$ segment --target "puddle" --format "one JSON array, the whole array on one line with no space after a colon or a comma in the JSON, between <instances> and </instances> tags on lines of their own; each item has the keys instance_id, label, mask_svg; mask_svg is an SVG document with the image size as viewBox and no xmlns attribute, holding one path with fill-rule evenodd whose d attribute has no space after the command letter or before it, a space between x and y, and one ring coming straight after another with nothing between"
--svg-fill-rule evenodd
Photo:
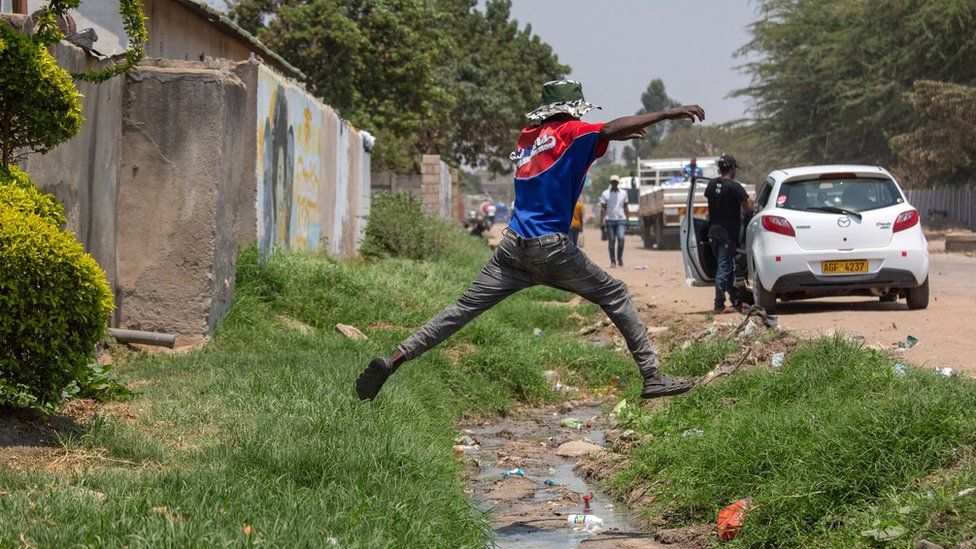
<instances>
[{"instance_id":1,"label":"puddle","mask_svg":"<svg viewBox=\"0 0 976 549\"><path fill-rule=\"evenodd\" d=\"M604 520L601 532L613 534L636 532L627 515L627 509L576 474L572 468L579 458L566 458L555 455L557 445L572 440L585 440L601 446L605 445L602 422L589 420L602 414L598 408L581 408L567 414L538 414L525 419L500 421L491 425L466 427L481 442L482 450L466 454L478 460L482 466L470 477L468 484L478 509L492 513L495 545L502 548L557 548L576 547L593 536L573 529L567 522L568 515L583 513L582 496L591 492L595 495L588 513ZM585 422L582 431L560 428L559 421L569 416ZM519 467L526 473L524 479L512 478L499 482L504 472Z\"/></svg>"}]
</instances>

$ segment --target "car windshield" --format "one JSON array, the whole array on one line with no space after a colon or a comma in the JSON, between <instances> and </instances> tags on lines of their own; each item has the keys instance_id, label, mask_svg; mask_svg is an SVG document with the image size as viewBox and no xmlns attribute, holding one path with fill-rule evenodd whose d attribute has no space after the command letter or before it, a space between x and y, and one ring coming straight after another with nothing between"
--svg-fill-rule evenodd
<instances>
[{"instance_id":1,"label":"car windshield","mask_svg":"<svg viewBox=\"0 0 976 549\"><path fill-rule=\"evenodd\" d=\"M777 195L776 206L785 209L821 211L839 213L838 209L859 212L882 208L902 203L903 199L895 183L891 179L851 178L845 179L790 181L782 184Z\"/></svg>"}]
</instances>

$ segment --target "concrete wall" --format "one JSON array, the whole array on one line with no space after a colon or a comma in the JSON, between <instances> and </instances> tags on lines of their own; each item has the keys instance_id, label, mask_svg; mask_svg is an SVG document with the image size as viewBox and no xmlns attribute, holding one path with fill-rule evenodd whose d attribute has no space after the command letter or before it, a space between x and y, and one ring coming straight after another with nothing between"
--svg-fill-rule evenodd
<instances>
[{"instance_id":1,"label":"concrete wall","mask_svg":"<svg viewBox=\"0 0 976 549\"><path fill-rule=\"evenodd\" d=\"M186 66L178 68L144 67L128 74L126 81L117 216L118 239L117 244L119 325L128 328L201 336L209 335L230 306L233 290L236 250L234 186L240 183L245 129L242 114L247 100L244 84L229 71Z\"/></svg>"},{"instance_id":2,"label":"concrete wall","mask_svg":"<svg viewBox=\"0 0 976 549\"><path fill-rule=\"evenodd\" d=\"M54 192L66 207L70 227L108 274L117 301L112 326L178 334L184 344L210 335L231 304L238 248L257 241L266 254L276 248L322 248L340 257L354 257L361 241L370 204L370 136L350 126L331 109L304 91L299 83L283 77L261 62L147 60L132 72L99 85L79 82L85 119L81 133L46 155L31 155L23 166L43 190ZM99 67L99 62L68 43L51 48L60 65L75 72Z\"/></svg>"},{"instance_id":3,"label":"concrete wall","mask_svg":"<svg viewBox=\"0 0 976 549\"><path fill-rule=\"evenodd\" d=\"M452 215L452 186L456 188L456 177L452 180L450 168L446 163L442 161L439 155L423 155L421 161L421 182L420 197L422 210L426 213L447 219Z\"/></svg>"}]
</instances>

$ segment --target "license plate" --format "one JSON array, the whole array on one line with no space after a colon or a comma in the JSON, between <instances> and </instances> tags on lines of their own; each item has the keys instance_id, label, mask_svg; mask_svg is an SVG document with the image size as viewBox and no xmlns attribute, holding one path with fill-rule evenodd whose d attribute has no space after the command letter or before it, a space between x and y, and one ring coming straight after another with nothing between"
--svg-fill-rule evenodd
<instances>
[{"instance_id":1,"label":"license plate","mask_svg":"<svg viewBox=\"0 0 976 549\"><path fill-rule=\"evenodd\" d=\"M868 260L847 260L845 261L822 261L822 273L825 275L837 275L857 273L868 273Z\"/></svg>"}]
</instances>

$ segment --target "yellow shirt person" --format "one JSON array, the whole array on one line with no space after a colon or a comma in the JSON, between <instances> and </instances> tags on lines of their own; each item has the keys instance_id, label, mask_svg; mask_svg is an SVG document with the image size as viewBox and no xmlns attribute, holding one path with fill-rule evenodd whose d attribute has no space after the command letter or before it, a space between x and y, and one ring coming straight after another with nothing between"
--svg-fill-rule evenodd
<instances>
[{"instance_id":1,"label":"yellow shirt person","mask_svg":"<svg viewBox=\"0 0 976 549\"><path fill-rule=\"evenodd\" d=\"M570 240L576 245L578 245L579 237L583 227L584 208L581 202L577 201L572 218L569 233Z\"/></svg>"}]
</instances>

